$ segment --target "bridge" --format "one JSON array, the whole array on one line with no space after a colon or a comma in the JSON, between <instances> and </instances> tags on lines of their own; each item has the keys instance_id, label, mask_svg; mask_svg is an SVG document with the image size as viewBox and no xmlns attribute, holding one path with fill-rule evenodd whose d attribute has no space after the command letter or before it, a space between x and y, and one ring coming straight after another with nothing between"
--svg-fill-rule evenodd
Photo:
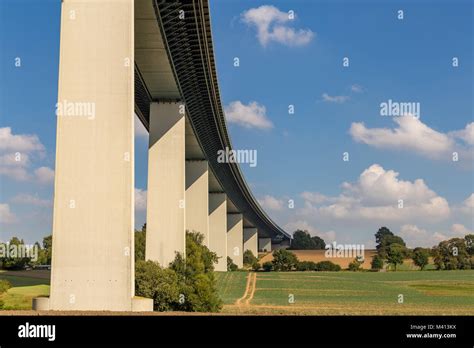
<instances>
[{"instance_id":1,"label":"bridge","mask_svg":"<svg viewBox=\"0 0 474 348\"><path fill-rule=\"evenodd\" d=\"M58 103L93 104L94 117L77 114L57 115L56 169L54 202L52 268L50 297L33 299L33 308L51 310L94 310L139 311L152 310L152 300L134 297L134 118L136 114L149 133L147 208L146 259L157 261L166 268L178 252L185 254L185 231L196 231L204 234L204 243L220 257L215 270L226 271L228 255L240 268L243 263L242 253L248 249L257 255L258 249L270 251L273 245L289 242L290 238L262 209L248 186L238 164L218 161L219 150L233 149L228 133L220 97L214 56L208 0L112 0L63 0L61 14L60 59L58 93Z\"/></svg>"}]
</instances>

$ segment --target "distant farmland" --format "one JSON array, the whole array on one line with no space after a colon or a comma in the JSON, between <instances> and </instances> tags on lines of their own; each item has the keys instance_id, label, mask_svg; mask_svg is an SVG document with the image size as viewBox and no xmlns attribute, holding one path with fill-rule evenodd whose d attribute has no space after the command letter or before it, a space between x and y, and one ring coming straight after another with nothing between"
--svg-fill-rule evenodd
<instances>
[{"instance_id":1,"label":"distant farmland","mask_svg":"<svg viewBox=\"0 0 474 348\"><path fill-rule=\"evenodd\" d=\"M219 273L217 277L221 297L225 303L223 313L264 314L321 315L474 315L474 269L464 271L417 271L381 272L256 272L256 281L250 282L250 288L246 290L250 274L243 272ZM403 303L399 303L399 295L403 295ZM295 303L289 303L292 298Z\"/></svg>"},{"instance_id":2,"label":"distant farmland","mask_svg":"<svg viewBox=\"0 0 474 348\"><path fill-rule=\"evenodd\" d=\"M330 261L342 267L340 268L347 269L349 264L349 263L353 261L355 257L350 257L346 258L336 257L329 258L325 257L325 250L290 250L297 256L299 261L311 261L315 262L326 261ZM372 259L376 254L376 250L365 250L364 255L364 263L362 264L362 268L367 269L371 269L371 263ZM414 270L418 269L413 263L411 259L405 260L403 265L398 266L397 269L404 270ZM272 261L273 258L271 252L261 258L260 263L262 264L268 261ZM434 269L433 265L429 265L426 269ZM432 260L430 257L430 263Z\"/></svg>"}]
</instances>

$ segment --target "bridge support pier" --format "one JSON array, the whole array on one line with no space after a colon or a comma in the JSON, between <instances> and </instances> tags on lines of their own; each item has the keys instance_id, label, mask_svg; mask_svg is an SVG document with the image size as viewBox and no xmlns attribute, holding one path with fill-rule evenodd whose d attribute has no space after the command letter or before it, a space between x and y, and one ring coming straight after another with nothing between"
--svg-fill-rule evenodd
<instances>
[{"instance_id":1,"label":"bridge support pier","mask_svg":"<svg viewBox=\"0 0 474 348\"><path fill-rule=\"evenodd\" d=\"M209 193L209 248L211 251L216 253L219 258L218 262L215 266L215 270L224 272L227 271L227 195L224 193Z\"/></svg>"},{"instance_id":2,"label":"bridge support pier","mask_svg":"<svg viewBox=\"0 0 474 348\"><path fill-rule=\"evenodd\" d=\"M258 241L258 247L259 251L266 252L271 252L272 250L271 242L271 238L259 238Z\"/></svg>"},{"instance_id":3,"label":"bridge support pier","mask_svg":"<svg viewBox=\"0 0 474 348\"><path fill-rule=\"evenodd\" d=\"M146 259L156 261L163 267L168 267L169 263L173 261L177 251L185 255L185 119L184 108L181 108L179 103L151 103L150 108L149 151L148 164L147 209Z\"/></svg>"},{"instance_id":4,"label":"bridge support pier","mask_svg":"<svg viewBox=\"0 0 474 348\"><path fill-rule=\"evenodd\" d=\"M62 4L59 82L57 112L56 166L53 228L52 267L50 299L33 299L34 308L58 310L91 310L132 311L134 307L134 263L134 1L124 0L114 3L92 0L86 2L63 0ZM141 303L140 310L152 310L152 299Z\"/></svg>"},{"instance_id":5,"label":"bridge support pier","mask_svg":"<svg viewBox=\"0 0 474 348\"><path fill-rule=\"evenodd\" d=\"M186 181L185 204L185 210L186 230L191 231L200 232L204 237L204 245L209 246L209 218L208 205L209 193L208 162L204 160L186 160L186 167L185 171Z\"/></svg>"},{"instance_id":6,"label":"bridge support pier","mask_svg":"<svg viewBox=\"0 0 474 348\"><path fill-rule=\"evenodd\" d=\"M258 256L258 239L257 228L244 228L243 231L243 251L249 250L254 254L252 255Z\"/></svg>"},{"instance_id":7,"label":"bridge support pier","mask_svg":"<svg viewBox=\"0 0 474 348\"><path fill-rule=\"evenodd\" d=\"M243 218L242 214L238 213L227 213L227 254L239 268L243 268Z\"/></svg>"}]
</instances>

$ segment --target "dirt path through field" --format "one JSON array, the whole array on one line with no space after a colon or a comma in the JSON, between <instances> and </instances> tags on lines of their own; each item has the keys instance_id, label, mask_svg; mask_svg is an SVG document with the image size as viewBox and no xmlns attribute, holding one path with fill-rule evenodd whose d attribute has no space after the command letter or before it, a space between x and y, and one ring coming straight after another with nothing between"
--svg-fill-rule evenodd
<instances>
[{"instance_id":1,"label":"dirt path through field","mask_svg":"<svg viewBox=\"0 0 474 348\"><path fill-rule=\"evenodd\" d=\"M250 301L253 299L256 288L257 277L257 273L255 272L249 274L249 275L251 278L251 282L250 286L251 288L250 293L248 297L245 301L245 305L248 306L250 305Z\"/></svg>"},{"instance_id":2,"label":"dirt path through field","mask_svg":"<svg viewBox=\"0 0 474 348\"><path fill-rule=\"evenodd\" d=\"M255 292L257 275L256 272L249 272L247 278L246 288L243 296L236 301L234 305L240 306L244 305L245 306L249 306L250 302L253 297Z\"/></svg>"}]
</instances>

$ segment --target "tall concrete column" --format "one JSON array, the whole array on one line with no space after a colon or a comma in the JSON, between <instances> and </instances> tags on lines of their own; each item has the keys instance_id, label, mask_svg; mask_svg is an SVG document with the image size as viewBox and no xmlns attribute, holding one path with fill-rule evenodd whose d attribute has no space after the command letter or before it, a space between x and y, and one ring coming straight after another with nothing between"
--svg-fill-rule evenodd
<instances>
[{"instance_id":1,"label":"tall concrete column","mask_svg":"<svg viewBox=\"0 0 474 348\"><path fill-rule=\"evenodd\" d=\"M257 228L244 228L243 231L243 251L249 250L254 254L252 255L258 256L258 233Z\"/></svg>"},{"instance_id":2,"label":"tall concrete column","mask_svg":"<svg viewBox=\"0 0 474 348\"><path fill-rule=\"evenodd\" d=\"M271 252L272 250L271 242L271 238L259 238L258 241L258 247L259 251Z\"/></svg>"},{"instance_id":3,"label":"tall concrete column","mask_svg":"<svg viewBox=\"0 0 474 348\"><path fill-rule=\"evenodd\" d=\"M122 0L110 2L99 0L80 1L62 0L59 81L58 92L55 191L54 201L52 267L50 298L47 304L44 298L39 300L41 309L66 310L107 310L128 311L133 309L132 300L134 293L134 81L134 0Z\"/></svg>"},{"instance_id":4,"label":"tall concrete column","mask_svg":"<svg viewBox=\"0 0 474 348\"><path fill-rule=\"evenodd\" d=\"M226 200L227 198L225 193L209 193L209 248L211 251L216 253L219 258L218 262L215 266L215 271L227 271L227 204Z\"/></svg>"},{"instance_id":5,"label":"tall concrete column","mask_svg":"<svg viewBox=\"0 0 474 348\"><path fill-rule=\"evenodd\" d=\"M174 260L177 251L185 255L185 121L184 108L180 108L180 103L151 103L150 108L150 130L148 168L147 209L146 259L156 261L165 268Z\"/></svg>"},{"instance_id":6,"label":"tall concrete column","mask_svg":"<svg viewBox=\"0 0 474 348\"><path fill-rule=\"evenodd\" d=\"M209 246L209 219L208 206L209 190L208 163L204 160L187 160L185 165L186 179L185 205L186 223L186 230L198 232L204 235L204 245Z\"/></svg>"},{"instance_id":7,"label":"tall concrete column","mask_svg":"<svg viewBox=\"0 0 474 348\"><path fill-rule=\"evenodd\" d=\"M227 213L227 254L239 268L243 267L243 218L242 214L238 213Z\"/></svg>"}]
</instances>

